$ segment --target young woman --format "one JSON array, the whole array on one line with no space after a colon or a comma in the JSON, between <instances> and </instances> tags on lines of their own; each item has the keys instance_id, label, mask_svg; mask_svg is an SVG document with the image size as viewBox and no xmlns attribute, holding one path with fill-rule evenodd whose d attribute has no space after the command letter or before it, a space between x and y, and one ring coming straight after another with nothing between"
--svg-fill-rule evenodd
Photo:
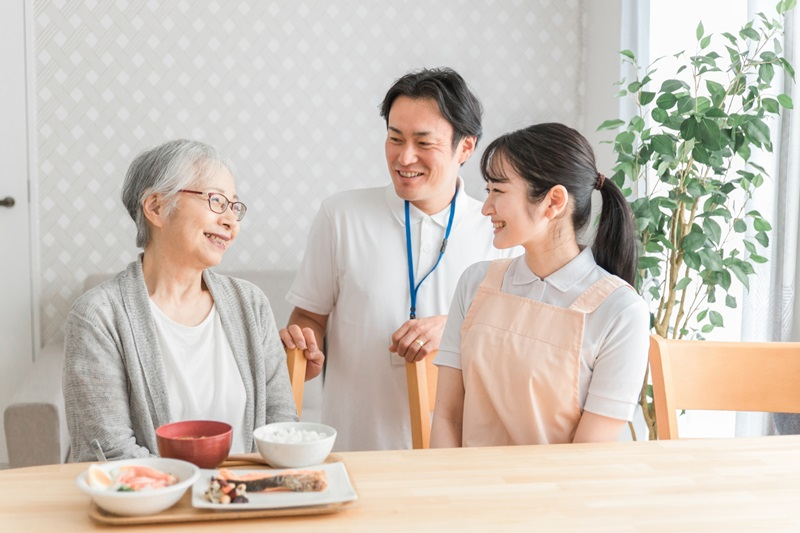
<instances>
[{"instance_id":1,"label":"young woman","mask_svg":"<svg viewBox=\"0 0 800 533\"><path fill-rule=\"evenodd\" d=\"M499 137L486 148L481 164L488 194L482 210L495 227L494 245L501 249L521 245L526 252L518 258L478 263L466 270L458 284L436 361L439 367L438 388L431 441L433 447L561 443L616 440L635 409L647 362L649 326L648 306L631 288L635 276L636 252L631 215L620 189L597 171L593 152L587 140L573 129L556 123L534 125ZM592 190L600 190L602 209L593 248L579 246L576 233L590 221Z\"/></svg>"}]
</instances>

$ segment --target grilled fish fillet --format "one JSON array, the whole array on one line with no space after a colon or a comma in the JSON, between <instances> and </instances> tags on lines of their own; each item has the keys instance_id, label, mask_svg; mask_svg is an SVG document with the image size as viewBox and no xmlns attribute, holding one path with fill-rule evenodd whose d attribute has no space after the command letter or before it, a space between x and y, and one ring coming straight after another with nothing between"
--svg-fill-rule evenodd
<instances>
[{"instance_id":1,"label":"grilled fish fillet","mask_svg":"<svg viewBox=\"0 0 800 533\"><path fill-rule=\"evenodd\" d=\"M316 492L324 490L327 486L326 472L318 470L292 471L285 471L277 474L268 472L239 475L235 472L228 469L220 469L218 477L236 485L244 484L248 492L261 492L275 490L284 490L296 492Z\"/></svg>"}]
</instances>

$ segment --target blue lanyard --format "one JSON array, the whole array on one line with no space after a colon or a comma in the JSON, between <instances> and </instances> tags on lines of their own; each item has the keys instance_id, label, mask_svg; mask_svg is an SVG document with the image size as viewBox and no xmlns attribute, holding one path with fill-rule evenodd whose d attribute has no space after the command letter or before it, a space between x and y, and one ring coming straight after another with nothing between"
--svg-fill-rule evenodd
<instances>
[{"instance_id":1,"label":"blue lanyard","mask_svg":"<svg viewBox=\"0 0 800 533\"><path fill-rule=\"evenodd\" d=\"M408 267L410 297L411 301L410 314L410 319L416 319L416 299L419 288L424 281L437 267L445 251L453 223L456 205L456 198L458 191L457 187L450 205L450 211L448 223L446 229L445 236L442 242L439 255L436 262L429 272L420 280L419 284L414 285L415 275L414 277L411 237L411 233L409 215L409 201L405 200L405 216L406 236Z\"/></svg>"}]
</instances>

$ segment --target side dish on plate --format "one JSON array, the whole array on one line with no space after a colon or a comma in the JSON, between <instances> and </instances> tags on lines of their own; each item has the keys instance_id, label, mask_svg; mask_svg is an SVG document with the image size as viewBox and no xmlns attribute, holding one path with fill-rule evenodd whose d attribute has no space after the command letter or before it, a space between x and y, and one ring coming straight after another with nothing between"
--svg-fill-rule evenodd
<instances>
[{"instance_id":1,"label":"side dish on plate","mask_svg":"<svg viewBox=\"0 0 800 533\"><path fill-rule=\"evenodd\" d=\"M158 513L174 505L199 478L200 470L193 464L180 460L155 457L92 464L77 478L76 482L79 488L90 495L95 504L105 511L123 516L140 516Z\"/></svg>"}]
</instances>

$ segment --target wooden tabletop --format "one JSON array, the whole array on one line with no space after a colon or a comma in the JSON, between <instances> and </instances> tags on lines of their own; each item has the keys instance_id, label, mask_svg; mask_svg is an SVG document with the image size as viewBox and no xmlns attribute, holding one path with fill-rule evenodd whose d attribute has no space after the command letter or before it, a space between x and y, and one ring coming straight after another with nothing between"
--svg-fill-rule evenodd
<instances>
[{"instance_id":1,"label":"wooden tabletop","mask_svg":"<svg viewBox=\"0 0 800 533\"><path fill-rule=\"evenodd\" d=\"M325 531L487 531L508 530L567 531L576 530L599 531L800 531L800 435L741 439L699 440L460 449L339 453L360 496L357 505L338 513L325 515L120 527L99 524L88 518L90 499L75 486L75 479L87 464L56 465L0 471L0 520L4 531L82 531L113 528L124 532L168 530L217 531L298 531L318 528Z\"/></svg>"}]
</instances>

